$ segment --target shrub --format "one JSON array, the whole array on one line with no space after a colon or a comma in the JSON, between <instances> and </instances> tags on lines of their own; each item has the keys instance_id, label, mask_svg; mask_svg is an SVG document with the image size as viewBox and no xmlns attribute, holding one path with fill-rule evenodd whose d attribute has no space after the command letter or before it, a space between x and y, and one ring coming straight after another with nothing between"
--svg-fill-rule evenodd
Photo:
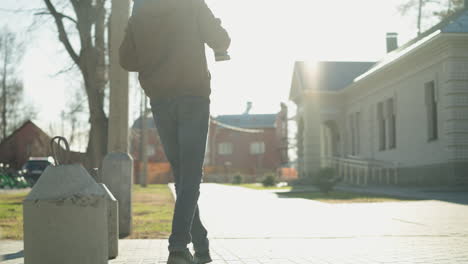
<instances>
[{"instance_id":1,"label":"shrub","mask_svg":"<svg viewBox=\"0 0 468 264\"><path fill-rule=\"evenodd\" d=\"M241 175L239 174L237 174L233 177L232 182L233 184L240 185L243 181L243 179Z\"/></svg>"},{"instance_id":2,"label":"shrub","mask_svg":"<svg viewBox=\"0 0 468 264\"><path fill-rule=\"evenodd\" d=\"M334 189L335 185L341 181L341 178L336 177L336 172L334 168L324 168L320 169L315 178L315 184L319 189L323 193L327 194Z\"/></svg>"},{"instance_id":3,"label":"shrub","mask_svg":"<svg viewBox=\"0 0 468 264\"><path fill-rule=\"evenodd\" d=\"M276 178L275 175L271 174L270 174L266 175L266 176L262 182L262 183L264 187L268 187L275 186L276 182Z\"/></svg>"},{"instance_id":4,"label":"shrub","mask_svg":"<svg viewBox=\"0 0 468 264\"><path fill-rule=\"evenodd\" d=\"M308 175L301 175L298 179L294 180L290 183L290 185L295 186L314 185L314 178L310 175L306 174Z\"/></svg>"}]
</instances>

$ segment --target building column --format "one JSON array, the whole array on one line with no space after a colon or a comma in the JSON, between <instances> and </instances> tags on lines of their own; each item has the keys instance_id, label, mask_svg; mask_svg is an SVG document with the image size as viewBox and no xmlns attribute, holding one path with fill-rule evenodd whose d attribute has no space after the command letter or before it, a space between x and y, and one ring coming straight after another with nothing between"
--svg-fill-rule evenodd
<instances>
[{"instance_id":1,"label":"building column","mask_svg":"<svg viewBox=\"0 0 468 264\"><path fill-rule=\"evenodd\" d=\"M320 108L319 101L319 94L308 94L304 100L304 126L303 149L303 161L304 171L306 175L313 175L317 173L320 169L321 165L321 152L322 148L321 127Z\"/></svg>"},{"instance_id":2,"label":"building column","mask_svg":"<svg viewBox=\"0 0 468 264\"><path fill-rule=\"evenodd\" d=\"M387 184L387 185L391 185L391 170L390 168L386 168Z\"/></svg>"},{"instance_id":3,"label":"building column","mask_svg":"<svg viewBox=\"0 0 468 264\"><path fill-rule=\"evenodd\" d=\"M367 186L369 182L369 172L370 168L369 167L365 167L364 170L364 185L366 185Z\"/></svg>"},{"instance_id":4,"label":"building column","mask_svg":"<svg viewBox=\"0 0 468 264\"><path fill-rule=\"evenodd\" d=\"M119 237L125 237L131 234L132 218L131 192L133 177L133 160L128 153L129 139L129 103L128 99L129 87L129 78L128 74L119 64L119 48L124 36L124 32L128 21L130 9L130 4L129 0L112 0L112 8L110 22L110 100L108 136L108 153L103 161L102 174L103 181L118 201L119 207Z\"/></svg>"},{"instance_id":5,"label":"building column","mask_svg":"<svg viewBox=\"0 0 468 264\"><path fill-rule=\"evenodd\" d=\"M468 91L468 59L466 42L460 42L453 45L451 52L452 57L444 62L444 71L440 80L440 85L437 96L437 105L439 113L439 134L444 133L446 138L446 147L449 153L448 161L448 169L446 177L450 178L451 184L468 184L468 176L466 172L468 169L468 145L463 143L468 142L468 135L466 132L466 125L468 121Z\"/></svg>"}]
</instances>

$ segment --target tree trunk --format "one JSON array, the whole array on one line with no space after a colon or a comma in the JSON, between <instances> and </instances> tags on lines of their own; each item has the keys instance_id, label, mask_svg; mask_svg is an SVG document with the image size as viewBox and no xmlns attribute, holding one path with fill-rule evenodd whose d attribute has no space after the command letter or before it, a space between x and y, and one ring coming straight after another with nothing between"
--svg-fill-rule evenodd
<instances>
[{"instance_id":1,"label":"tree trunk","mask_svg":"<svg viewBox=\"0 0 468 264\"><path fill-rule=\"evenodd\" d=\"M2 105L3 103L2 112L2 140L6 138L7 130L7 120L6 116L7 112L7 76L8 56L8 49L7 44L8 46L7 36L4 36L3 40L4 56L3 67L2 88L2 98L3 100ZM1 44L0 47L2 46Z\"/></svg>"},{"instance_id":2,"label":"tree trunk","mask_svg":"<svg viewBox=\"0 0 468 264\"><path fill-rule=\"evenodd\" d=\"M423 4L423 0L419 0L418 13L418 26L417 24L418 30L418 37L422 32L422 14Z\"/></svg>"},{"instance_id":3,"label":"tree trunk","mask_svg":"<svg viewBox=\"0 0 468 264\"><path fill-rule=\"evenodd\" d=\"M88 161L87 168L96 168L100 167L103 158L107 150L108 119L104 111L104 93L105 83L101 81L103 78L104 73L98 71L98 60L100 51L94 48L84 49L81 55L83 68L81 66L83 77L84 75L86 92L88 97L88 102L90 117L90 131L87 151Z\"/></svg>"},{"instance_id":4,"label":"tree trunk","mask_svg":"<svg viewBox=\"0 0 468 264\"><path fill-rule=\"evenodd\" d=\"M88 0L79 1L71 1L77 17L77 26L80 37L81 49L77 62L84 79L86 93L88 98L88 103L90 118L90 128L88 145L87 150L87 161L86 167L89 169L101 167L102 160L107 151L108 119L104 111L104 105L105 89L107 81L105 62L105 57L106 53L105 46L105 30L104 26L106 17L106 12L104 6L105 0L96 0L95 2ZM94 38L93 35L93 26L94 28Z\"/></svg>"}]
</instances>

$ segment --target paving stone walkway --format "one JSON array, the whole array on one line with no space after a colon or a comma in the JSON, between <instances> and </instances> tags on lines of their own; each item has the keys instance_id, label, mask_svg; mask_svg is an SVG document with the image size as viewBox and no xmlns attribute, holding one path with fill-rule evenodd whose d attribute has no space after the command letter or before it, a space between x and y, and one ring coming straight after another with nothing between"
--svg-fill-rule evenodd
<instances>
[{"instance_id":1,"label":"paving stone walkway","mask_svg":"<svg viewBox=\"0 0 468 264\"><path fill-rule=\"evenodd\" d=\"M214 260L214 264L232 264L269 263L273 264L306 263L353 264L382 263L405 264L426 263L424 264L468 263L468 205L435 200L361 204L326 204L309 200L290 198L280 198L274 193L213 184L203 184L200 202L202 218L209 230ZM109 264L130 264L165 263L167 256L167 240L120 240L120 256ZM22 264L22 241L0 241L0 255L7 259L1 262L7 264Z\"/></svg>"}]
</instances>

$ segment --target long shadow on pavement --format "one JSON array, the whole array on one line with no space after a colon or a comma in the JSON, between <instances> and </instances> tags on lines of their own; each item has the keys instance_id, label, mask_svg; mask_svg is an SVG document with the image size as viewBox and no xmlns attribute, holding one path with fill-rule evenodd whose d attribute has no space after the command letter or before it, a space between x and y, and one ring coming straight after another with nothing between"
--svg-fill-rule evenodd
<instances>
[{"instance_id":1,"label":"long shadow on pavement","mask_svg":"<svg viewBox=\"0 0 468 264\"><path fill-rule=\"evenodd\" d=\"M372 186L364 187L340 184L334 190L339 191L365 195L374 195L405 200L435 200L464 205L468 205L468 187L451 188L449 189L441 187L442 188L408 188L404 187L400 188L396 187L390 187ZM313 198L319 199L324 198L328 199L327 195L319 195L318 189L312 186L294 186L291 190L289 194L279 192L278 195L281 198L302 198L294 196L301 196L299 195L294 195L294 193L311 193L308 199ZM339 198L346 200L346 197Z\"/></svg>"},{"instance_id":2,"label":"long shadow on pavement","mask_svg":"<svg viewBox=\"0 0 468 264\"><path fill-rule=\"evenodd\" d=\"M23 258L24 256L24 250L21 250L21 251L14 253L4 255L0 255L0 260L10 260L14 259Z\"/></svg>"}]
</instances>

